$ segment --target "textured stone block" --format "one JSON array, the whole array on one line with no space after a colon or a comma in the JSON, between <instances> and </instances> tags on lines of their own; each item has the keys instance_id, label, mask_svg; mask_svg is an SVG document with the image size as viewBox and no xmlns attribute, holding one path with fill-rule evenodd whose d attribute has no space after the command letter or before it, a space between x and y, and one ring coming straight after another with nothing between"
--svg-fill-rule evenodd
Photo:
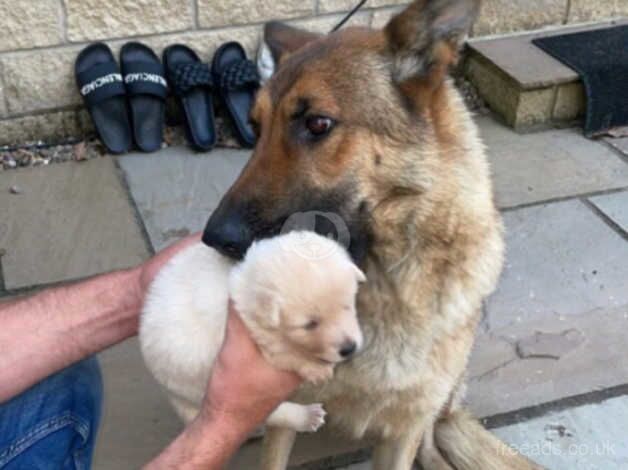
<instances>
[{"instance_id":1,"label":"textured stone block","mask_svg":"<svg viewBox=\"0 0 628 470\"><path fill-rule=\"evenodd\" d=\"M483 0L480 16L473 27L473 36L480 36L503 33L535 29L548 25L561 25L566 19L568 0Z\"/></svg>"},{"instance_id":2,"label":"textured stone block","mask_svg":"<svg viewBox=\"0 0 628 470\"><path fill-rule=\"evenodd\" d=\"M465 69L467 76L477 87L482 98L511 126L520 131L536 130L540 127L547 127L554 122L572 121L583 115L586 108L585 94L577 73L537 47L531 42L535 38L607 26L607 24L583 27L567 27L556 30L495 38L471 40L468 47L469 52Z\"/></svg>"},{"instance_id":3,"label":"textured stone block","mask_svg":"<svg viewBox=\"0 0 628 470\"><path fill-rule=\"evenodd\" d=\"M553 107L553 103L556 92L555 88L551 87L535 90L525 91L521 91L519 95L518 104L515 114L515 119L512 125L516 130L524 131L546 126L552 119Z\"/></svg>"},{"instance_id":4,"label":"textured stone block","mask_svg":"<svg viewBox=\"0 0 628 470\"><path fill-rule=\"evenodd\" d=\"M570 10L569 11L568 22L573 23L577 22L594 21L605 19L609 19L628 16L628 1L624 0L598 0L594 1L588 0L571 0Z\"/></svg>"},{"instance_id":5,"label":"textured stone block","mask_svg":"<svg viewBox=\"0 0 628 470\"><path fill-rule=\"evenodd\" d=\"M0 145L18 144L33 140L55 141L71 137L80 137L92 131L93 127L91 121L87 115L86 111L82 110L75 111L60 111L0 120Z\"/></svg>"},{"instance_id":6,"label":"textured stone block","mask_svg":"<svg viewBox=\"0 0 628 470\"><path fill-rule=\"evenodd\" d=\"M342 19L344 15L330 15L332 16L316 17L292 21L288 21L289 24L296 27L323 34L329 33L333 27L337 25ZM361 12L354 15L344 26L369 26L370 22L370 13L366 12Z\"/></svg>"},{"instance_id":7,"label":"textured stone block","mask_svg":"<svg viewBox=\"0 0 628 470\"><path fill-rule=\"evenodd\" d=\"M112 270L133 266L147 258L149 252L112 158L106 157L81 163L70 162L46 167L0 172L0 210L3 228L0 232L0 247L7 253L1 258L6 289L14 289L80 278ZM20 194L9 194L9 188L14 185L20 188Z\"/></svg>"},{"instance_id":8,"label":"textured stone block","mask_svg":"<svg viewBox=\"0 0 628 470\"><path fill-rule=\"evenodd\" d=\"M203 27L230 26L239 24L254 23L277 19L284 19L310 15L314 13L314 0L198 0L199 25Z\"/></svg>"},{"instance_id":9,"label":"textured stone block","mask_svg":"<svg viewBox=\"0 0 628 470\"><path fill-rule=\"evenodd\" d=\"M493 64L518 83L523 89L538 89L558 84L574 82L579 80L578 73L554 58L532 43L533 39L550 35L546 33L530 33L532 34L514 35L496 38L470 40L469 47L472 54L476 54ZM553 30L551 34L559 34L571 32L576 28Z\"/></svg>"},{"instance_id":10,"label":"textured stone block","mask_svg":"<svg viewBox=\"0 0 628 470\"><path fill-rule=\"evenodd\" d=\"M98 0L65 0L67 15L67 30L68 38L72 41L81 41L151 34L183 30L194 26L192 2L179 0L114 0L105 2Z\"/></svg>"},{"instance_id":11,"label":"textured stone block","mask_svg":"<svg viewBox=\"0 0 628 470\"><path fill-rule=\"evenodd\" d=\"M223 28L211 31L194 31L150 37L142 40L148 45L154 49L156 53L160 55L165 47L174 43L180 43L187 44L197 52L203 61L210 62L216 49L222 44L228 41L237 41L242 44L249 57L253 58L255 56L262 31L259 26L242 26L244 27ZM117 47L121 47L124 41L117 41L113 43Z\"/></svg>"},{"instance_id":12,"label":"textured stone block","mask_svg":"<svg viewBox=\"0 0 628 470\"><path fill-rule=\"evenodd\" d=\"M586 97L584 88L581 82L560 85L557 90L554 107L552 114L553 120L558 121L568 121L576 119L584 115L586 111Z\"/></svg>"},{"instance_id":13,"label":"textured stone block","mask_svg":"<svg viewBox=\"0 0 628 470\"><path fill-rule=\"evenodd\" d=\"M516 82L500 69L490 62L479 56L472 54L466 59L464 67L465 75L476 87L480 95L493 110L503 118L506 123L512 127L515 126L517 119L518 100L520 89Z\"/></svg>"},{"instance_id":14,"label":"textured stone block","mask_svg":"<svg viewBox=\"0 0 628 470\"><path fill-rule=\"evenodd\" d=\"M5 86L4 92L6 97L9 113L22 113L80 104L81 98L76 87L73 69L75 59L80 49L76 46L51 50L39 50L3 56L0 60Z\"/></svg>"},{"instance_id":15,"label":"textured stone block","mask_svg":"<svg viewBox=\"0 0 628 470\"><path fill-rule=\"evenodd\" d=\"M359 2L356 0L319 0L319 12L324 13L342 11L349 11ZM375 8L395 5L400 4L406 4L411 3L406 0L371 0L364 6L370 8Z\"/></svg>"},{"instance_id":16,"label":"textured stone block","mask_svg":"<svg viewBox=\"0 0 628 470\"><path fill-rule=\"evenodd\" d=\"M2 26L0 30L0 51L8 50L27 49L57 44L63 41L61 18L61 3L57 0L20 1L10 0L0 0L0 15Z\"/></svg>"}]
</instances>

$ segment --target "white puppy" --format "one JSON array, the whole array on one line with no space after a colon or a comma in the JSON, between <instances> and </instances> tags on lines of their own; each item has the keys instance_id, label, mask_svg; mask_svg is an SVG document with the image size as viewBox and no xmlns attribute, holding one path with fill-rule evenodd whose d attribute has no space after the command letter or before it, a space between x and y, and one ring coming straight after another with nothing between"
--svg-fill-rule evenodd
<instances>
[{"instance_id":1,"label":"white puppy","mask_svg":"<svg viewBox=\"0 0 628 470\"><path fill-rule=\"evenodd\" d=\"M294 371L307 381L320 381L330 378L335 364L349 358L362 344L362 334L357 321L355 299L359 282L365 280L364 275L352 262L344 249L335 242L310 232L291 232L285 235L254 242L241 263L236 264L213 249L199 243L178 254L164 267L150 287L141 318L139 338L145 361L154 376L165 388L176 411L186 423L192 420L200 409L210 372L223 343L230 297L264 356L272 364L282 369ZM320 404L304 405L285 402L274 411L266 422L271 425L291 428L300 431L316 431L324 422L324 410Z\"/></svg>"}]
</instances>

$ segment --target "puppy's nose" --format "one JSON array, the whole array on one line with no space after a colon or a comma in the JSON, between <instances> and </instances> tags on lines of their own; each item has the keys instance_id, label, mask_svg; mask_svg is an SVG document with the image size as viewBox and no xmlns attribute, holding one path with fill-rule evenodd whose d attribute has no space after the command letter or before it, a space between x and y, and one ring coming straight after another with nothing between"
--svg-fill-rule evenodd
<instances>
[{"instance_id":1,"label":"puppy's nose","mask_svg":"<svg viewBox=\"0 0 628 470\"><path fill-rule=\"evenodd\" d=\"M237 211L224 211L219 209L213 213L208 222L204 231L202 239L203 243L214 248L225 256L236 259L241 259L252 242L252 236L249 228Z\"/></svg>"},{"instance_id":2,"label":"puppy's nose","mask_svg":"<svg viewBox=\"0 0 628 470\"><path fill-rule=\"evenodd\" d=\"M357 345L355 341L351 340L346 340L342 345L339 351L340 356L344 358L348 358L349 357L356 351Z\"/></svg>"}]
</instances>

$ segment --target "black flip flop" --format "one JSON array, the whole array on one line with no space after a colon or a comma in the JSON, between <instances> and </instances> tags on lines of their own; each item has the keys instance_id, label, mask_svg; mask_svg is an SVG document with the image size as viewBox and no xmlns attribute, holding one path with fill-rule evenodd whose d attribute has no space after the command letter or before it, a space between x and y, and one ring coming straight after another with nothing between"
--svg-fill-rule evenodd
<instances>
[{"instance_id":1,"label":"black flip flop","mask_svg":"<svg viewBox=\"0 0 628 470\"><path fill-rule=\"evenodd\" d=\"M163 67L158 57L149 47L137 42L129 42L123 46L120 52L120 64L125 85L127 92L134 139L138 148L145 152L154 152L162 147L165 109L165 103L168 88Z\"/></svg>"},{"instance_id":2,"label":"black flip flop","mask_svg":"<svg viewBox=\"0 0 628 470\"><path fill-rule=\"evenodd\" d=\"M196 53L187 46L178 44L167 47L163 53L163 62L169 82L183 109L186 120L186 133L191 144L196 148L203 151L209 150L216 144L216 136L212 94L213 80L208 66L202 62Z\"/></svg>"},{"instance_id":3,"label":"black flip flop","mask_svg":"<svg viewBox=\"0 0 628 470\"><path fill-rule=\"evenodd\" d=\"M117 64L109 47L103 43L96 43L87 47L79 53L75 63L75 75L77 84L86 104L97 131L102 142L111 153L119 154L128 151L132 144L132 132L127 113L124 83Z\"/></svg>"},{"instance_id":4,"label":"black flip flop","mask_svg":"<svg viewBox=\"0 0 628 470\"><path fill-rule=\"evenodd\" d=\"M255 146L256 136L249 122L249 113L253 104L256 92L260 85L260 78L256 65L251 61L247 59L246 54L242 46L236 42L228 42L219 47L214 56L212 63L212 72L220 95L231 117L237 131L238 139L243 146L250 147Z\"/></svg>"}]
</instances>

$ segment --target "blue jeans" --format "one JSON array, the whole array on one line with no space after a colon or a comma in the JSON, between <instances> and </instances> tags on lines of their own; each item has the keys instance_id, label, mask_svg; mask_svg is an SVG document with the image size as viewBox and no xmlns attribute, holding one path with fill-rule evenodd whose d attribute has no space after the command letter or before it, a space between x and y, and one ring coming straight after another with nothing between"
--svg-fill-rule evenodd
<instances>
[{"instance_id":1,"label":"blue jeans","mask_svg":"<svg viewBox=\"0 0 628 470\"><path fill-rule=\"evenodd\" d=\"M85 470L90 468L96 434L99 422L102 400L102 378L96 358L92 357L69 367L51 376L0 406L0 470Z\"/></svg>"}]
</instances>

